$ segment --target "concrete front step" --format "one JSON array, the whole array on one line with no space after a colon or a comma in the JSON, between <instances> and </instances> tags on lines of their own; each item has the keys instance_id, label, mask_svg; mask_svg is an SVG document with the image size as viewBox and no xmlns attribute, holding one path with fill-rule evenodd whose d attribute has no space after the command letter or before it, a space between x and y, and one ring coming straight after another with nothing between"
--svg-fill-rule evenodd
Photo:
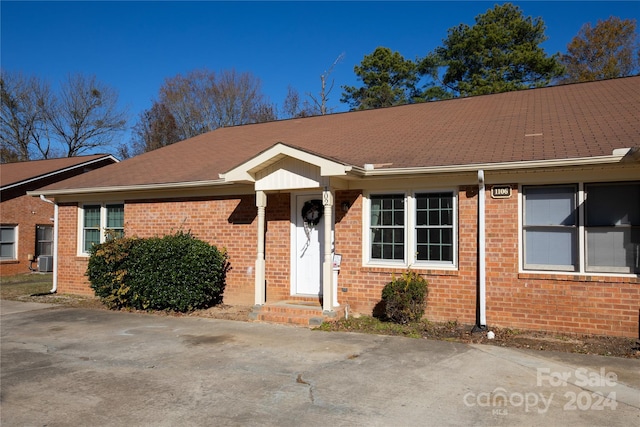
<instances>
[{"instance_id":1,"label":"concrete front step","mask_svg":"<svg viewBox=\"0 0 640 427\"><path fill-rule=\"evenodd\" d=\"M309 327L318 326L325 321L337 320L344 316L344 310L339 307L335 308L333 312L323 312L322 307L318 301L312 301L301 299L291 299L293 300L282 301L254 306L249 316L250 320L262 321L272 323L286 324Z\"/></svg>"}]
</instances>

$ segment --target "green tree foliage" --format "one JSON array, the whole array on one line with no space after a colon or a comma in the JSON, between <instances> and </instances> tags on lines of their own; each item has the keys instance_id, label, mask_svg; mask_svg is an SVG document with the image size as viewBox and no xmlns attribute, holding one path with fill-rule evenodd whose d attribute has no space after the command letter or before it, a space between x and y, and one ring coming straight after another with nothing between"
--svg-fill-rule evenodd
<instances>
[{"instance_id":1,"label":"green tree foliage","mask_svg":"<svg viewBox=\"0 0 640 427\"><path fill-rule=\"evenodd\" d=\"M116 309L127 308L146 310L169 310L183 312L211 306L222 302L226 273L229 267L226 253L207 243L197 239L189 233L179 232L173 235L145 239L129 238L116 238L92 247L87 272L91 287L95 293L108 307Z\"/></svg>"},{"instance_id":2,"label":"green tree foliage","mask_svg":"<svg viewBox=\"0 0 640 427\"><path fill-rule=\"evenodd\" d=\"M621 19L617 17L611 17L603 21L599 20L595 26L586 23L568 45L566 54L562 55L561 61L566 67L565 80L569 82L581 82L622 77L631 75L638 71L640 60L640 50L638 46L638 36L636 32L636 19Z\"/></svg>"},{"instance_id":3,"label":"green tree foliage","mask_svg":"<svg viewBox=\"0 0 640 427\"><path fill-rule=\"evenodd\" d=\"M340 102L348 103L352 110L359 110L385 107L410 103L418 101L416 86L419 80L416 64L412 60L407 60L399 53L385 47L379 47L371 54L365 56L362 62L354 67L354 72L362 83L362 87L348 86L343 86L343 94Z\"/></svg>"},{"instance_id":4,"label":"green tree foliage","mask_svg":"<svg viewBox=\"0 0 640 427\"><path fill-rule=\"evenodd\" d=\"M421 72L431 74L432 78L437 79L443 66L442 89L446 92L450 92L455 96L469 96L504 92L549 85L552 80L562 75L563 69L558 59L559 53L549 57L539 45L546 40L544 22L539 18L525 17L519 7L507 3L503 5L498 5L475 18L475 25L470 26L463 24L448 30L448 35L443 44L423 60L420 65ZM430 93L437 95L437 90Z\"/></svg>"}]
</instances>

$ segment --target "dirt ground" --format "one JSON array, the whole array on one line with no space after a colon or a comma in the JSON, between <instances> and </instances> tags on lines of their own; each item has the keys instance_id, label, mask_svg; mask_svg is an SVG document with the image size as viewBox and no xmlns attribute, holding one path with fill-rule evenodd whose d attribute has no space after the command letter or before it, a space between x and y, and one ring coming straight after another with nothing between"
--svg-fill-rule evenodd
<instances>
[{"instance_id":1,"label":"dirt ground","mask_svg":"<svg viewBox=\"0 0 640 427\"><path fill-rule=\"evenodd\" d=\"M543 332L490 327L485 331L473 331L473 326L456 324L455 322L440 324L432 324L423 335L427 339L453 340L461 342L486 344L506 347L521 348L546 351L554 351L640 359L640 341L629 338ZM495 336L492 340L487 337L489 331L493 332Z\"/></svg>"},{"instance_id":2,"label":"dirt ground","mask_svg":"<svg viewBox=\"0 0 640 427\"><path fill-rule=\"evenodd\" d=\"M473 331L473 326L460 324L456 322L437 323L424 321L416 325L387 327L385 323L366 316L354 317L323 325L320 329L327 331L341 331L401 335L419 338L482 344L547 351L554 351L640 359L640 340L629 338L540 332L491 327L484 331ZM107 309L96 297L53 294L19 296L11 299L34 302L53 303L74 307L97 309ZM250 306L235 306L222 304L211 308L184 314L159 312L153 314L176 316L201 317L241 321L249 321L248 316L251 310ZM487 331L491 331L496 335L492 340L487 337Z\"/></svg>"}]
</instances>

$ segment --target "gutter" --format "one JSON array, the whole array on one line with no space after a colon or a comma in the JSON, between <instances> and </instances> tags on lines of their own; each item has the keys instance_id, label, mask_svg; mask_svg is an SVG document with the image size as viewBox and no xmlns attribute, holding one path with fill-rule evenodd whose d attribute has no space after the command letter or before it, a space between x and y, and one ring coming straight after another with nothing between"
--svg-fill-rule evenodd
<instances>
[{"instance_id":1,"label":"gutter","mask_svg":"<svg viewBox=\"0 0 640 427\"><path fill-rule=\"evenodd\" d=\"M55 190L37 190L26 192L31 196L40 196L44 195L53 196L76 195L85 194L108 193L134 191L162 190L165 189L184 189L214 186L232 185L236 183L225 182L224 180L209 180L207 181L197 181L173 183L151 184L130 185L122 186L97 187L65 189Z\"/></svg>"},{"instance_id":2,"label":"gutter","mask_svg":"<svg viewBox=\"0 0 640 427\"><path fill-rule=\"evenodd\" d=\"M40 195L40 199L45 202L50 203L54 205L54 211L53 250L53 285L50 291L52 294L57 292L58 274L58 204L51 200L47 199L44 195Z\"/></svg>"},{"instance_id":3,"label":"gutter","mask_svg":"<svg viewBox=\"0 0 640 427\"><path fill-rule=\"evenodd\" d=\"M563 159L539 160L496 163L487 163L425 167L405 168L389 168L382 165L365 164L363 168L354 167L353 172L366 177L372 176L429 174L459 172L475 172L479 170L488 171L499 171L525 169L578 166L608 164L613 164L618 163L631 157L637 152L637 148L614 149L611 155L603 156Z\"/></svg>"}]
</instances>

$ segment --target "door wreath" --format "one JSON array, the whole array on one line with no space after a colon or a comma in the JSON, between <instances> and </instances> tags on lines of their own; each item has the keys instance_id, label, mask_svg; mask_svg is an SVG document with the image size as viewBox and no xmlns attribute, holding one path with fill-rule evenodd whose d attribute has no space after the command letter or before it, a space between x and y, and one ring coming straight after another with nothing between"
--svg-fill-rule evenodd
<instances>
[{"instance_id":1,"label":"door wreath","mask_svg":"<svg viewBox=\"0 0 640 427\"><path fill-rule=\"evenodd\" d=\"M317 199L313 199L308 201L304 203L301 213L303 220L303 226L307 241L301 251L301 255L303 257L311 242L311 229L316 226L317 226L323 214L323 206L322 201Z\"/></svg>"},{"instance_id":2,"label":"door wreath","mask_svg":"<svg viewBox=\"0 0 640 427\"><path fill-rule=\"evenodd\" d=\"M304 221L305 225L312 226L317 226L323 214L323 205L321 200L315 199L314 200L310 200L304 203L301 213Z\"/></svg>"}]
</instances>

